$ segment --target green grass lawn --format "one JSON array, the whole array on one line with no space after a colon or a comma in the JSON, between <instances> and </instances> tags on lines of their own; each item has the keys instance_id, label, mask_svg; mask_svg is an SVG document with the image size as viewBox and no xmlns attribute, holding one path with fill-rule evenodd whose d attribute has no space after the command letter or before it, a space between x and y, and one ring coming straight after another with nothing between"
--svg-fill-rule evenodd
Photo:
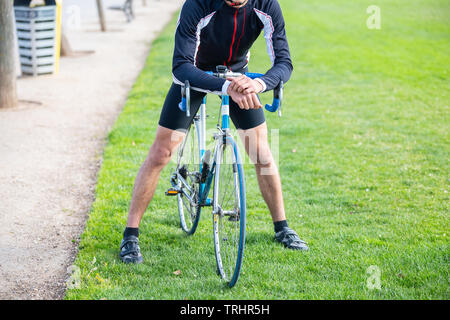
<instances>
[{"instance_id":1,"label":"green grass lawn","mask_svg":"<svg viewBox=\"0 0 450 320\"><path fill-rule=\"evenodd\" d=\"M161 106L171 82L171 60L175 19L154 42L146 64L130 93L123 111L109 135L96 190L96 197L80 245L76 264L81 270L81 287L68 290L66 299L440 299L449 299L449 130L450 2L446 0L351 1L341 0L279 0L284 12L295 72L286 86L283 118L266 113L269 129L279 129L279 161L289 224L309 243L310 251L305 253L287 251L273 241L273 224L258 189L254 170L250 164L245 166L248 201L247 240L242 275L235 288L229 290L216 274L210 210L204 210L197 233L189 238L180 230L175 198L164 197L173 163L164 170L154 198L141 225L141 247L145 262L141 265L124 265L118 259L118 249L126 219L135 176L153 140ZM264 71L270 66L262 36L252 50L251 71ZM381 30L368 30L366 7L376 3L381 9ZM369 289L367 282L372 276L370 265L380 270L380 289ZM217 118L216 103L210 103L209 125L213 126ZM272 101L270 93L262 96L264 102Z\"/></svg>"}]
</instances>

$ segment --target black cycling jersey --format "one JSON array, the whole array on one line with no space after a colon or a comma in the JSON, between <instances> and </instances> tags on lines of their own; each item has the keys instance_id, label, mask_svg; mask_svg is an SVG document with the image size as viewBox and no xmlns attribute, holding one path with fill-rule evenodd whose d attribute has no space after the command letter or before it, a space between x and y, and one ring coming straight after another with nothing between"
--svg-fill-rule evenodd
<instances>
[{"instance_id":1,"label":"black cycling jersey","mask_svg":"<svg viewBox=\"0 0 450 320\"><path fill-rule=\"evenodd\" d=\"M226 94L226 90L229 82L224 79L217 78L207 74L201 70L214 71L217 65L224 65L235 72L246 68L249 58L249 49L263 30L263 32L272 66L259 80L263 86L264 90L273 90L281 81L285 82L289 79L293 69L285 29L284 19L278 1L274 0L250 0L241 8L230 7L222 0L186 0L181 10L176 29L172 71L175 84L184 84L184 80L188 80L193 88L200 91Z\"/></svg>"}]
</instances>

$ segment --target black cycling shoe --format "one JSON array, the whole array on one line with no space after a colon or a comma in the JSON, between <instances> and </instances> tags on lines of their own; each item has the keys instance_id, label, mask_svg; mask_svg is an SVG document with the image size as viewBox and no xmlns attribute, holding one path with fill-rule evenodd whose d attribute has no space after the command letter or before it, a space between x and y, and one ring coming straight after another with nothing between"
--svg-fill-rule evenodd
<instances>
[{"instance_id":1,"label":"black cycling shoe","mask_svg":"<svg viewBox=\"0 0 450 320\"><path fill-rule=\"evenodd\" d=\"M295 231L288 227L284 227L281 231L275 233L275 240L281 243L287 248L295 250L303 250L305 251L310 250L309 249L305 241L301 240L298 235Z\"/></svg>"},{"instance_id":2,"label":"black cycling shoe","mask_svg":"<svg viewBox=\"0 0 450 320\"><path fill-rule=\"evenodd\" d=\"M119 256L121 261L125 263L133 263L138 264L143 262L143 258L140 252L139 241L138 237L134 236L130 235L132 236L125 237L122 239L120 247L120 254Z\"/></svg>"}]
</instances>

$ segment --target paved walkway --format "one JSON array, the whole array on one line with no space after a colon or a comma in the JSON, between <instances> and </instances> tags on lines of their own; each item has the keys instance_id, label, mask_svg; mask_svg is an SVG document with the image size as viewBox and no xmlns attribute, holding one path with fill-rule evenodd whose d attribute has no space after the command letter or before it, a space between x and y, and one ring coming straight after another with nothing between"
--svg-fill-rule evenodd
<instances>
[{"instance_id":1,"label":"paved walkway","mask_svg":"<svg viewBox=\"0 0 450 320\"><path fill-rule=\"evenodd\" d=\"M61 299L64 295L68 267L73 263L77 249L77 245L93 200L97 173L101 163L101 156L106 136L123 106L127 95L143 65L153 39L181 5L183 0L147 0L147 7L142 7L142 1L135 1L136 19L128 25L122 12L105 10L108 32L100 33L96 15L82 5L93 0L64 0L65 16L70 5L76 3L80 4L82 16L80 29L67 29L70 42L74 50L95 50L94 54L73 58L61 58L59 74L34 77L25 77L18 80L18 95L22 102L17 109L0 111L0 299Z\"/></svg>"}]
</instances>

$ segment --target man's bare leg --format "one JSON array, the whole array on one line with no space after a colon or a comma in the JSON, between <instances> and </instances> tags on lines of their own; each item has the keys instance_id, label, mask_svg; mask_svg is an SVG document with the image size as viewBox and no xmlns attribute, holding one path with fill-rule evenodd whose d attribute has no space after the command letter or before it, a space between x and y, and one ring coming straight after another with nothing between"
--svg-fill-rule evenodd
<instances>
[{"instance_id":1,"label":"man's bare leg","mask_svg":"<svg viewBox=\"0 0 450 320\"><path fill-rule=\"evenodd\" d=\"M263 197L268 207L272 217L273 222L281 221L286 219L280 176L271 151L268 141L268 133L266 123L264 123L252 129L244 130L239 130L239 134L244 143L245 149L250 158L255 165L258 183Z\"/></svg>"},{"instance_id":2,"label":"man's bare leg","mask_svg":"<svg viewBox=\"0 0 450 320\"><path fill-rule=\"evenodd\" d=\"M162 170L170 160L173 152L177 146L181 143L184 136L184 133L158 126L155 139L144 162L141 167L135 180L132 199L130 205L127 223L127 227L138 228L141 220L153 196Z\"/></svg>"},{"instance_id":3,"label":"man's bare leg","mask_svg":"<svg viewBox=\"0 0 450 320\"><path fill-rule=\"evenodd\" d=\"M129 210L127 224L120 247L120 259L126 263L142 263L143 259L138 242L139 230L138 228L142 218L149 204L152 199L162 170L170 160L173 152L177 146L181 143L185 133L183 133L158 126L155 139L144 162L139 171L136 178Z\"/></svg>"},{"instance_id":4,"label":"man's bare leg","mask_svg":"<svg viewBox=\"0 0 450 320\"><path fill-rule=\"evenodd\" d=\"M239 134L244 143L245 149L250 158L255 165L258 183L263 197L270 211L275 227L275 239L284 244L287 248L299 250L308 250L306 243L299 238L295 231L289 228L287 224L282 191L281 181L279 173L268 142L268 132L266 122L254 128L246 130L239 130Z\"/></svg>"}]
</instances>

